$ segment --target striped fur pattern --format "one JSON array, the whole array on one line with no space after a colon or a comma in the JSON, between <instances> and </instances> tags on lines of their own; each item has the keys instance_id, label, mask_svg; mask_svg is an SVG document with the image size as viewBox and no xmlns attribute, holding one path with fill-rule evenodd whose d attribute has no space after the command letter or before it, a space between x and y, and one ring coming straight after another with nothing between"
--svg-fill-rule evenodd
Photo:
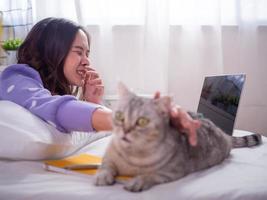
<instances>
[{"instance_id":1,"label":"striped fur pattern","mask_svg":"<svg viewBox=\"0 0 267 200\"><path fill-rule=\"evenodd\" d=\"M248 147L256 146L257 145L262 143L262 139L260 134L252 134L254 135L250 135L241 137L232 137L232 142L233 148Z\"/></svg>"},{"instance_id":2,"label":"striped fur pattern","mask_svg":"<svg viewBox=\"0 0 267 200\"><path fill-rule=\"evenodd\" d=\"M255 146L261 143L261 136L256 134L239 138L230 136L226 134L209 120L199 116L195 113L188 112L194 118L201 120L201 127L197 130L198 138L198 144L194 147L190 146L186 136L169 125L169 110L171 102L170 97L162 97L158 99L148 99L139 97L128 91L125 86L120 85L120 99L116 109L114 110L113 121L114 126L112 139L105 153L102 164L95 177L95 184L99 186L104 185L110 185L115 183L115 176L120 175L133 176L133 178L126 182L124 186L125 189L133 192L137 192L148 189L154 185L173 181L183 177L188 174L211 167L220 163L229 156L231 149L237 147L248 147Z\"/></svg>"}]
</instances>

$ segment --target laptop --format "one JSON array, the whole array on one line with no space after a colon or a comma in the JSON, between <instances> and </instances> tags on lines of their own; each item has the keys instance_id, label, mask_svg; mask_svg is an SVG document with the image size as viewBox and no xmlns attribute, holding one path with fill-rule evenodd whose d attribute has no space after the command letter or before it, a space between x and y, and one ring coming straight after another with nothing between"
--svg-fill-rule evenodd
<instances>
[{"instance_id":1,"label":"laptop","mask_svg":"<svg viewBox=\"0 0 267 200\"><path fill-rule=\"evenodd\" d=\"M245 82L246 76L245 74L237 74L235 75L231 75L209 76L205 77L201 93L197 111L198 113L202 113L205 117L211 120L227 134L232 135L233 133L234 126L242 91Z\"/></svg>"}]
</instances>

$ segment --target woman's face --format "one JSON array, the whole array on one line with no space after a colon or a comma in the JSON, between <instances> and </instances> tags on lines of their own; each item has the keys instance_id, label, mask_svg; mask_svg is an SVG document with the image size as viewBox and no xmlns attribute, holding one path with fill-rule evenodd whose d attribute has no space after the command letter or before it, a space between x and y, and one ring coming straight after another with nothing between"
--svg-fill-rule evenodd
<instances>
[{"instance_id":1,"label":"woman's face","mask_svg":"<svg viewBox=\"0 0 267 200\"><path fill-rule=\"evenodd\" d=\"M66 78L71 85L80 86L82 86L85 72L90 69L89 52L88 39L85 33L81 30L79 30L76 35L73 43L71 47L65 60L64 66L63 68L64 74Z\"/></svg>"}]
</instances>

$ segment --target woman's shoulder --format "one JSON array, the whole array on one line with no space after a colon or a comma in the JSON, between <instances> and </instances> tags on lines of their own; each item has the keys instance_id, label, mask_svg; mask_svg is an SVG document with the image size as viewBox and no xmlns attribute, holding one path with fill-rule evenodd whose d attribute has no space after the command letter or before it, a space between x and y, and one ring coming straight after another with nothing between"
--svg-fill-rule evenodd
<instances>
[{"instance_id":1,"label":"woman's shoulder","mask_svg":"<svg viewBox=\"0 0 267 200\"><path fill-rule=\"evenodd\" d=\"M39 73L37 71L28 65L26 64L13 64L4 69L1 75L1 78L2 80L8 78L20 75L20 76L24 76L27 77L32 78L41 82L42 82Z\"/></svg>"}]
</instances>

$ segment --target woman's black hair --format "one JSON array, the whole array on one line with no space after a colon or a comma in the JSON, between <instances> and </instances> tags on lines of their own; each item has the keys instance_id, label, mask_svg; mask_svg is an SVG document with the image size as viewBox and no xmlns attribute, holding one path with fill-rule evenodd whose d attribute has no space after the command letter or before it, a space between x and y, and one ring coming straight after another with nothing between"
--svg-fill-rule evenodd
<instances>
[{"instance_id":1,"label":"woman's black hair","mask_svg":"<svg viewBox=\"0 0 267 200\"><path fill-rule=\"evenodd\" d=\"M67 56L78 30L82 30L87 36L90 49L90 37L86 30L81 26L72 21L66 19L60 18L46 18L36 23L33 27L22 44L19 48L18 53L18 63L27 64L39 72L45 88L46 88L53 94L63 95L68 94L73 94L77 93L77 89L74 93L74 89L72 85L70 85L64 74L63 67Z\"/></svg>"}]
</instances>

